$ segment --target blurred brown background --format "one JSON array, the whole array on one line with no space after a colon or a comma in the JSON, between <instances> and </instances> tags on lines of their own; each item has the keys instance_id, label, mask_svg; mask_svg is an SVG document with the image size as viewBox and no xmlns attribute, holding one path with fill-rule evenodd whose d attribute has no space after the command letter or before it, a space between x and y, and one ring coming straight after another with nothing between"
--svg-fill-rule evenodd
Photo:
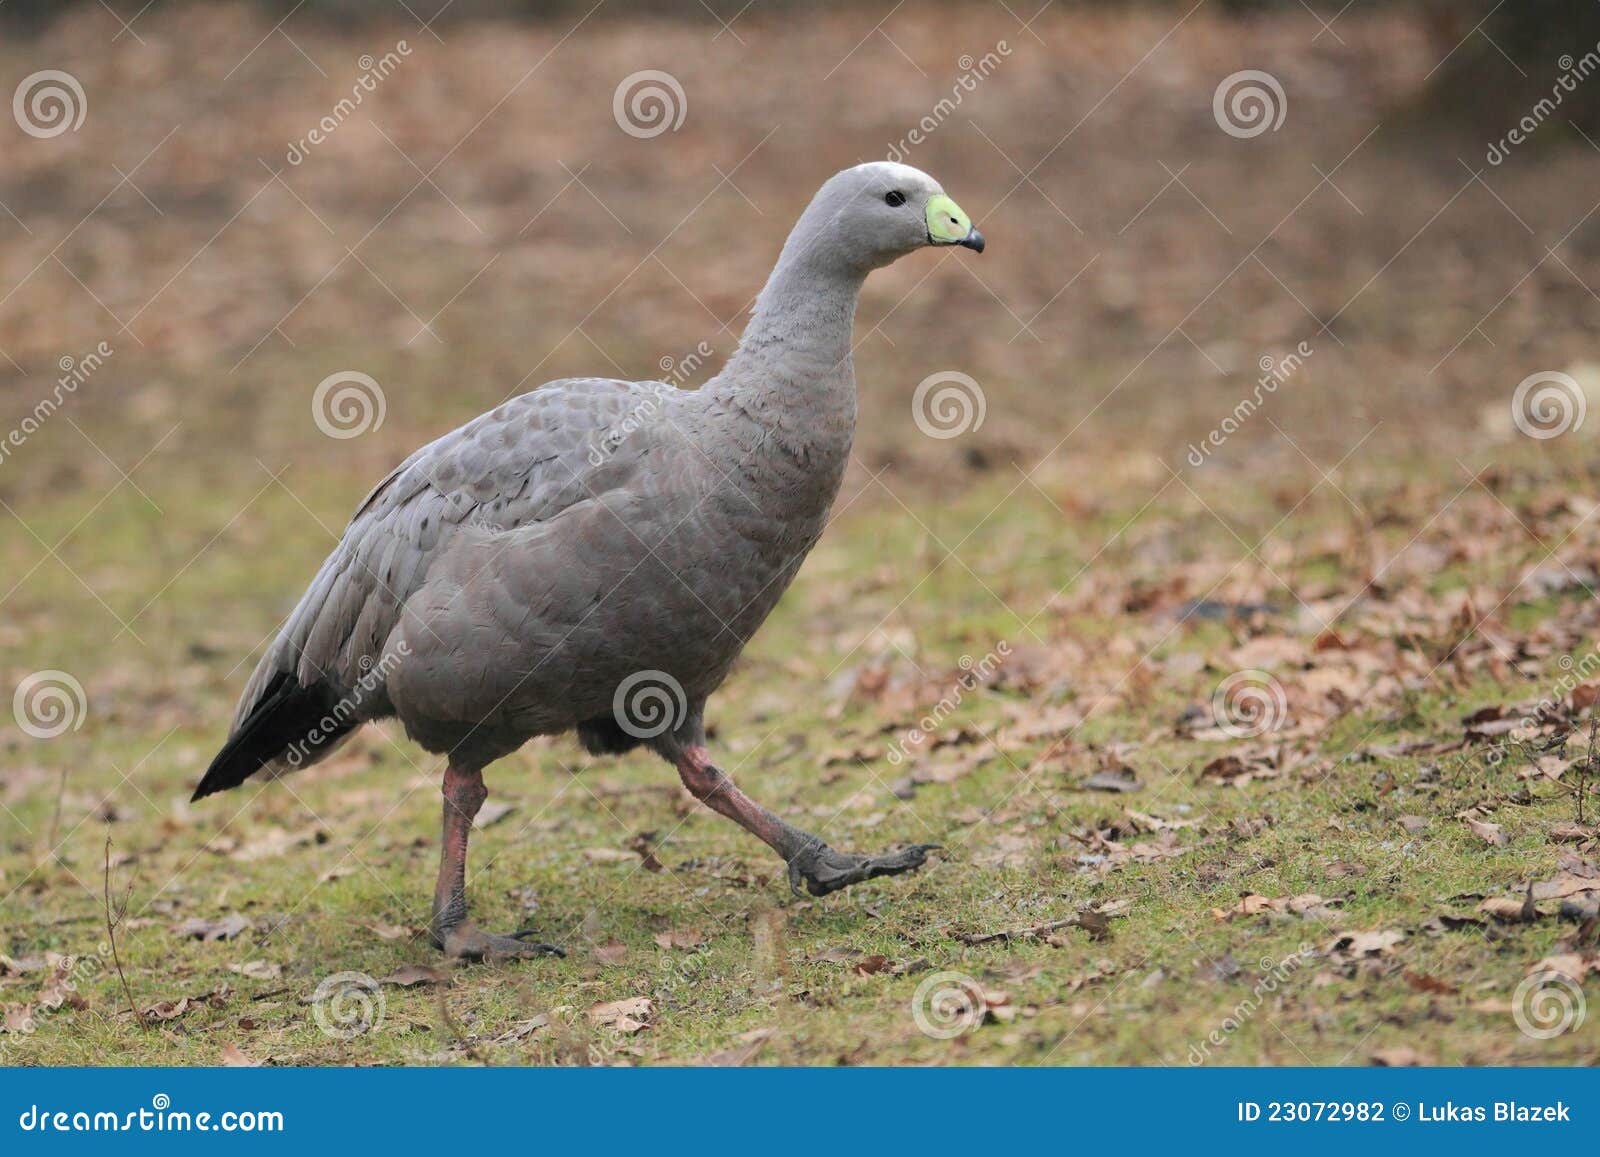
<instances>
[{"instance_id":1,"label":"blurred brown background","mask_svg":"<svg viewBox=\"0 0 1600 1157\"><path fill-rule=\"evenodd\" d=\"M1257 363L1307 340L1317 351L1273 415L1310 453L1340 456L1381 418L1377 439L1446 453L1528 373L1584 361L1600 278L1592 204L1600 156L1578 124L1554 118L1496 167L1485 149L1525 112L1513 90L1547 91L1559 68L1538 37L1490 44L1485 5L1360 4L1313 13L1298 5L964 4L641 6L451 4L441 19L398 3L59 5L25 29L31 6L12 2L0 62L8 93L33 71L59 68L80 81L87 107L80 127L43 140L0 124L0 422L19 422L57 378L56 364L108 341L116 355L75 393L71 415L123 468L152 449L165 470L254 455L265 463L333 457L364 479L419 441L518 391L568 373L647 377L705 343L726 354L791 222L819 182L839 167L888 154L987 55L998 62L905 158L937 175L992 240L980 261L928 256L871 281L859 324L863 463L950 478L952 456L974 471L1087 459L1140 446L1175 464L1255 380ZM943 368L970 373L985 389L987 420L958 450L919 436L905 419L915 383ZM372 437L340 447L307 422L310 391L332 371L371 373L385 388L388 420ZM22 513L36 487L73 486L110 468L65 429L49 429L30 450L0 468L0 495ZM1287 113L1279 129L1243 139L1220 130L1212 109L1218 82L1240 69L1264 69L1282 84ZM623 79L646 68L670 73L685 94L681 126L645 140L619 129L612 100ZM402 41L410 52L298 165L288 155ZM1221 468L1257 468L1295 453L1259 422ZM1464 62L1474 70L1466 89L1499 94L1485 125L1437 93Z\"/></svg>"}]
</instances>

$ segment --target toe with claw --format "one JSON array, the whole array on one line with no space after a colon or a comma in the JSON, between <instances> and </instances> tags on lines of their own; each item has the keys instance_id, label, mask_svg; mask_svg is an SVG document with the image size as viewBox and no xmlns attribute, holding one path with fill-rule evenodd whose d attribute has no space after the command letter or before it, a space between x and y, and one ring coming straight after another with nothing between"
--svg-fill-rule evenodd
<instances>
[{"instance_id":1,"label":"toe with claw","mask_svg":"<svg viewBox=\"0 0 1600 1157\"><path fill-rule=\"evenodd\" d=\"M938 849L941 845L921 844L873 857L838 852L819 841L808 845L788 862L788 877L791 890L798 896L803 896L802 883L812 896L822 896L869 879L915 870L926 862L926 852Z\"/></svg>"},{"instance_id":2,"label":"toe with claw","mask_svg":"<svg viewBox=\"0 0 1600 1157\"><path fill-rule=\"evenodd\" d=\"M525 930L506 936L485 933L468 922L450 930L442 936L441 949L451 958L471 961L520 959L542 956L564 957L567 953L556 945L529 941L532 930Z\"/></svg>"}]
</instances>

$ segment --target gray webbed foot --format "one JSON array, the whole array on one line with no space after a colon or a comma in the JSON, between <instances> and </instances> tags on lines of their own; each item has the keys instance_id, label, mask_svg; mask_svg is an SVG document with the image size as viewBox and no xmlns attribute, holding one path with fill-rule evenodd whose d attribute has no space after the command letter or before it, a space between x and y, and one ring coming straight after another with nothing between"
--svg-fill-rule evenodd
<instances>
[{"instance_id":1,"label":"gray webbed foot","mask_svg":"<svg viewBox=\"0 0 1600 1157\"><path fill-rule=\"evenodd\" d=\"M446 955L452 958L472 961L522 959L543 956L565 957L566 952L556 945L528 941L533 931L525 930L507 936L485 933L468 922L446 931L442 937L435 940Z\"/></svg>"},{"instance_id":2,"label":"gray webbed foot","mask_svg":"<svg viewBox=\"0 0 1600 1157\"><path fill-rule=\"evenodd\" d=\"M812 896L822 896L863 881L881 876L894 875L917 869L925 863L927 851L938 849L939 845L921 844L873 857L838 852L819 841L808 845L788 862L788 877L791 890L798 896L803 896L802 881Z\"/></svg>"}]
</instances>

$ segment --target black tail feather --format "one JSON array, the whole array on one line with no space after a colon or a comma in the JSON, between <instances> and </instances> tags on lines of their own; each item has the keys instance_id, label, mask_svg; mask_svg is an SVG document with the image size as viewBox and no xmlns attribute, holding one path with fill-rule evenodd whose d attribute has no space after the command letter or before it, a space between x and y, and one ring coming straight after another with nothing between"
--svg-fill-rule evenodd
<instances>
[{"instance_id":1,"label":"black tail feather","mask_svg":"<svg viewBox=\"0 0 1600 1157\"><path fill-rule=\"evenodd\" d=\"M597 755L622 754L640 746L645 740L626 732L614 717L602 716L579 723L576 728L578 739L587 752Z\"/></svg>"},{"instance_id":2,"label":"black tail feather","mask_svg":"<svg viewBox=\"0 0 1600 1157\"><path fill-rule=\"evenodd\" d=\"M360 724L359 720L337 712L340 696L325 682L303 687L292 673L284 672L274 678L240 727L213 760L192 797L192 801L239 785L270 762L285 758L297 766L308 765Z\"/></svg>"}]
</instances>

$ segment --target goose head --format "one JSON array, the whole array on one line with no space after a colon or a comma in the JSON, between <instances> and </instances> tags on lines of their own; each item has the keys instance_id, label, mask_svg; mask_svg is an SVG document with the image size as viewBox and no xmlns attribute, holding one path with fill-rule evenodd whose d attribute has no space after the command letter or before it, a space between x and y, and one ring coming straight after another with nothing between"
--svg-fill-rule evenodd
<instances>
[{"instance_id":1,"label":"goose head","mask_svg":"<svg viewBox=\"0 0 1600 1157\"><path fill-rule=\"evenodd\" d=\"M981 253L986 242L969 217L929 174L908 165L883 161L861 164L838 173L822 186L800 219L786 246L785 257L805 257L860 273L879 268L923 247L959 246Z\"/></svg>"}]
</instances>

